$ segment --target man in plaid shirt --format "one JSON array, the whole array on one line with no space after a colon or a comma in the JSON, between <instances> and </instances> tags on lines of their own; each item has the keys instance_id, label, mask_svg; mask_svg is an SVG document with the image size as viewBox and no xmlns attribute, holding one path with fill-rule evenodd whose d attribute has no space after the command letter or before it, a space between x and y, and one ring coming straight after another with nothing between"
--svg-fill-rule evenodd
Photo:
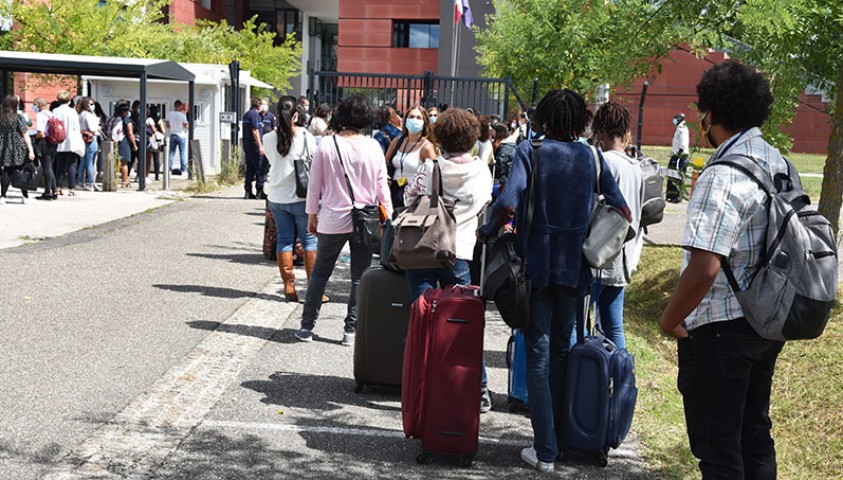
<instances>
[{"instance_id":1,"label":"man in plaid shirt","mask_svg":"<svg viewBox=\"0 0 843 480\"><path fill-rule=\"evenodd\" d=\"M742 290L750 284L764 246L767 221L766 196L753 180L728 165L713 165L704 170L697 183L688 207L688 215L682 245L685 250L679 282L661 318L663 330L678 339L679 374L678 387L682 395L691 450L698 459L703 479L775 479L776 459L769 415L770 395L774 364L784 343L761 338L749 325L721 269L721 260L729 262ZM760 73L735 61L727 61L706 72L697 87L701 134L711 146L717 148L709 162L736 155L748 157L772 174L787 172L787 166L779 152L762 138L759 128L768 117L773 99L767 82Z\"/></svg>"}]
</instances>

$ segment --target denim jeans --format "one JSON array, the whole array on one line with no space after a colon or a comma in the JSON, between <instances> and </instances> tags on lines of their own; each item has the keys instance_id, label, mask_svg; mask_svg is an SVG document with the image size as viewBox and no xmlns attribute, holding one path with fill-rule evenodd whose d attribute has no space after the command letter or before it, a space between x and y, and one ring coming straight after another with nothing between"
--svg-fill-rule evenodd
<instances>
[{"instance_id":1,"label":"denim jeans","mask_svg":"<svg viewBox=\"0 0 843 480\"><path fill-rule=\"evenodd\" d=\"M349 296L347 312L345 320L345 332L352 333L356 332L357 312L357 291L363 271L371 266L373 253L371 249L366 248L356 245L352 241L352 232L342 234L333 234L319 233L317 237L318 252L309 283L302 315L301 328L312 330L318 317L322 304L322 297L339 256L346 242L350 243L351 257L351 290Z\"/></svg>"},{"instance_id":2,"label":"denim jeans","mask_svg":"<svg viewBox=\"0 0 843 480\"><path fill-rule=\"evenodd\" d=\"M688 435L692 453L699 459L699 467L704 480L771 480L776 478L777 470L774 442L770 433L772 425L769 414L771 388L775 362L784 342L762 339L752 328L744 318L704 325L689 332L690 337L678 341L678 389L682 393Z\"/></svg>"},{"instance_id":3,"label":"denim jeans","mask_svg":"<svg viewBox=\"0 0 843 480\"><path fill-rule=\"evenodd\" d=\"M410 270L405 271L405 275L409 289L411 302L413 302L424 293L424 291L430 288L436 288L437 284L441 288L451 285L467 285L471 284L470 271L469 263L465 260L457 259L453 268L449 269L443 268L438 269ZM487 376L485 362L484 358L481 373L481 388L487 388Z\"/></svg>"},{"instance_id":4,"label":"denim jeans","mask_svg":"<svg viewBox=\"0 0 843 480\"><path fill-rule=\"evenodd\" d=\"M558 433L562 433L557 424L557 420L561 424L560 410L563 397L567 359L572 328L580 310L580 300L576 289L557 285L552 285L544 288L534 289L531 295L530 323L524 331L527 367L526 378L527 388L530 405L530 414L534 435L534 446L539 460L550 463L554 462L558 452Z\"/></svg>"},{"instance_id":5,"label":"denim jeans","mask_svg":"<svg viewBox=\"0 0 843 480\"><path fill-rule=\"evenodd\" d=\"M605 337L612 341L619 348L626 348L625 337L623 327L623 319L624 287L607 286L601 285L596 280L592 286L592 304L596 304L597 313L601 329ZM576 324L572 330L570 342L571 347L576 344L577 340ZM590 333L587 328L584 333L587 335Z\"/></svg>"},{"instance_id":6,"label":"denim jeans","mask_svg":"<svg viewBox=\"0 0 843 480\"><path fill-rule=\"evenodd\" d=\"M316 237L308 232L307 227L308 216L305 209L306 201L284 204L269 202L269 207L275 219L277 234L276 253L292 251L294 246L297 232L301 238L303 247L305 251L312 251L317 249L317 241Z\"/></svg>"},{"instance_id":7,"label":"denim jeans","mask_svg":"<svg viewBox=\"0 0 843 480\"><path fill-rule=\"evenodd\" d=\"M98 149L98 141L95 135L93 141L87 145L85 154L82 158L80 167L78 171L78 183L84 185L94 185L96 177L95 170L95 159ZM86 184L85 180L85 176L87 172L88 180Z\"/></svg>"},{"instance_id":8,"label":"denim jeans","mask_svg":"<svg viewBox=\"0 0 843 480\"><path fill-rule=\"evenodd\" d=\"M178 148L180 157L180 169L183 173L187 170L186 153L186 137L181 135L170 135L169 154L169 168L172 172L176 148Z\"/></svg>"}]
</instances>

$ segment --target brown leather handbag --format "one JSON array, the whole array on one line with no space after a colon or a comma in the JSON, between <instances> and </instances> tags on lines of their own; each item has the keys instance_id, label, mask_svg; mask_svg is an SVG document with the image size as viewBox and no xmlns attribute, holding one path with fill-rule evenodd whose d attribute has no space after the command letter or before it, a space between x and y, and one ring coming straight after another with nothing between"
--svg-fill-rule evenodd
<instances>
[{"instance_id":1,"label":"brown leather handbag","mask_svg":"<svg viewBox=\"0 0 843 480\"><path fill-rule=\"evenodd\" d=\"M432 194L418 196L413 204L399 214L394 223L394 238L389 256L389 262L402 270L410 270L444 268L452 268L456 260L456 222L453 210L453 204L441 196L442 184L440 167L437 160L433 160Z\"/></svg>"}]
</instances>

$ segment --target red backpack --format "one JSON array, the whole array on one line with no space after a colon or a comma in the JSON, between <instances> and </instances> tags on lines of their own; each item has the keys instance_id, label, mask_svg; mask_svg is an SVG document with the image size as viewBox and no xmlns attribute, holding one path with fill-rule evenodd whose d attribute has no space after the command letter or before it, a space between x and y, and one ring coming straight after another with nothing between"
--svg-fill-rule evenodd
<instances>
[{"instance_id":1,"label":"red backpack","mask_svg":"<svg viewBox=\"0 0 843 480\"><path fill-rule=\"evenodd\" d=\"M47 122L47 134L46 139L49 143L57 145L63 143L66 138L66 129L64 123L54 115L51 115Z\"/></svg>"}]
</instances>

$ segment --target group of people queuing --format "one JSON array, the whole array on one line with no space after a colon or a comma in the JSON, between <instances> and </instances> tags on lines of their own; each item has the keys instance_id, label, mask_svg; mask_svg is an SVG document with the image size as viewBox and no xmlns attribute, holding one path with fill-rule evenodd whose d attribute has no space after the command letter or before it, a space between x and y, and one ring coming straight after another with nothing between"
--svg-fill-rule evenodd
<instances>
[{"instance_id":1,"label":"group of people queuing","mask_svg":"<svg viewBox=\"0 0 843 480\"><path fill-rule=\"evenodd\" d=\"M130 172L134 169L137 176L149 176L153 166L155 181L161 174L160 154L164 152L169 137L169 168L174 176L187 171L186 146L188 122L182 101L176 100L172 109L163 120L159 105L150 105L142 115L139 101L120 100L115 104L113 116L107 116L100 103L90 97L78 96L74 98L68 90L59 90L55 101L49 103L42 97L34 98L31 109L35 114L34 124L23 110L23 103L19 97L11 94L2 100L2 117L0 121L0 153L2 157L2 188L0 204L5 204L13 172L26 168L27 161L40 168L44 192L35 199L44 201L56 200L62 195L75 196L77 185L89 191L100 191L98 184L102 179L103 167L102 142L113 141L120 161L121 187L131 187ZM145 172L139 172L140 128L145 128L148 143ZM173 169L174 157L178 148L180 157L180 168ZM29 191L21 190L23 204L29 197Z\"/></svg>"},{"instance_id":2,"label":"group of people queuing","mask_svg":"<svg viewBox=\"0 0 843 480\"><path fill-rule=\"evenodd\" d=\"M576 323L584 321L584 302L590 291L605 336L621 349L626 345L623 326L624 292L639 262L643 238L640 220L645 191L638 159L628 155L631 133L631 115L620 103L606 102L591 115L581 95L569 89L549 91L536 106L507 123L466 109L409 107L402 115L390 107L376 107L364 95L354 95L308 119L307 105L288 96L278 102L276 129L265 134L258 150L269 161L268 197L278 231L278 263L286 298L297 302L291 259L296 236L300 236L306 252L306 270L309 281L297 339L312 342L326 288L344 245L350 244L351 285L341 344L353 346L357 319L357 291L362 272L372 264L373 250L352 240L352 208L380 204L388 216L420 195L430 194L434 160L441 167L442 195L455 203L457 260L452 268L407 271L405 276L412 300L431 287L474 283L469 265L476 259L477 245L507 230L516 231L516 251L525 259L532 286L529 324L524 331L527 359L527 383L534 442L520 452L523 460L538 471L551 472L562 449L559 413L565 382L566 363ZM782 343L761 338L747 323L735 294L720 271L722 261L729 261L740 285L747 285L763 245L764 195L747 178L722 166L717 173L705 169L690 200L682 245L685 249L679 282L660 321L665 332L678 339L679 363L678 387L683 397L690 446L705 479L774 479L777 472L769 409L772 374ZM714 158L733 153L748 156L773 175L788 170L779 152L763 140L759 128L768 118L772 99L767 81L756 70L729 60L708 70L697 87L702 136L715 149ZM606 202L621 211L637 233L609 268L593 270L582 254L585 233L594 204L596 183ZM294 159L313 153L307 195L296 194ZM484 369L480 409L485 412L492 408ZM535 202L529 235L520 235L527 227L527 200L532 193Z\"/></svg>"}]
</instances>

